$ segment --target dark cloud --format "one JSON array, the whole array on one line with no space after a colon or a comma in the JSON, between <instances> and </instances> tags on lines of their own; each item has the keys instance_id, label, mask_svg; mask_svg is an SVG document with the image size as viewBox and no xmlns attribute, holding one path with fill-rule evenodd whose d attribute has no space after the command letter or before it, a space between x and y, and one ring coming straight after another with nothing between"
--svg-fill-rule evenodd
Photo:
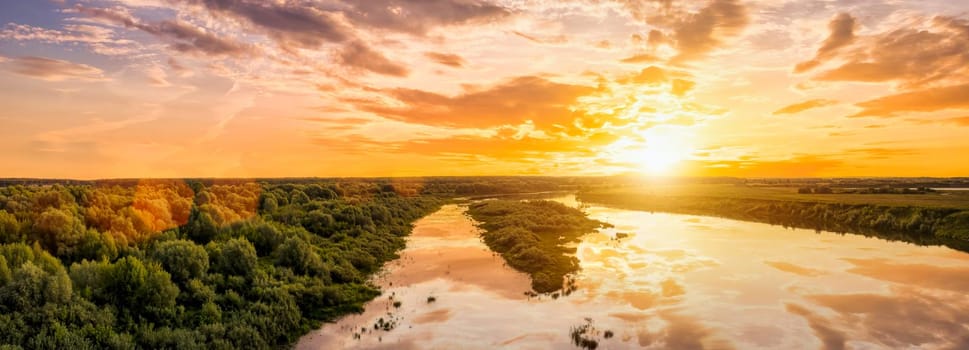
<instances>
[{"instance_id":1,"label":"dark cloud","mask_svg":"<svg viewBox=\"0 0 969 350\"><path fill-rule=\"evenodd\" d=\"M839 49L853 42L855 38L854 32L856 25L856 19L847 13L840 13L830 21L828 26L830 33L822 45L818 50L814 58L808 61L801 62L795 66L795 72L799 73L807 71L812 69L833 56Z\"/></svg>"},{"instance_id":2,"label":"dark cloud","mask_svg":"<svg viewBox=\"0 0 969 350\"><path fill-rule=\"evenodd\" d=\"M104 80L103 71L95 67L63 60L32 56L27 56L23 57L8 58L9 63L3 62L10 65L7 69L17 74L39 79L51 81L74 80L95 81L100 80Z\"/></svg>"},{"instance_id":3,"label":"dark cloud","mask_svg":"<svg viewBox=\"0 0 969 350\"><path fill-rule=\"evenodd\" d=\"M701 58L712 50L722 45L725 39L737 36L749 24L750 18L747 7L740 0L710 0L695 13L689 8L693 3L668 0L599 0L619 2L628 11L632 17L660 28L652 30L648 36L648 43L652 47L664 44L669 44L677 49L678 53L672 61L685 61Z\"/></svg>"},{"instance_id":4,"label":"dark cloud","mask_svg":"<svg viewBox=\"0 0 969 350\"><path fill-rule=\"evenodd\" d=\"M475 0L368 0L366 1L347 1L352 8L345 15L355 23L377 28L417 34L423 34L433 27L486 22L502 18L511 14L511 10L487 1Z\"/></svg>"},{"instance_id":5,"label":"dark cloud","mask_svg":"<svg viewBox=\"0 0 969 350\"><path fill-rule=\"evenodd\" d=\"M891 117L906 112L929 112L948 109L960 109L969 108L969 84L951 86L938 87L886 96L855 104L863 110L849 117L864 117L868 116Z\"/></svg>"},{"instance_id":6,"label":"dark cloud","mask_svg":"<svg viewBox=\"0 0 969 350\"><path fill-rule=\"evenodd\" d=\"M276 1L228 0L187 0L187 2L204 7L216 15L229 16L248 23L277 41L281 46L288 47L315 48L326 42L342 42L352 38L351 30L342 25L334 18L335 14L329 11L325 11L307 2L297 1L280 2ZM172 1L178 3L184 1Z\"/></svg>"},{"instance_id":7,"label":"dark cloud","mask_svg":"<svg viewBox=\"0 0 969 350\"><path fill-rule=\"evenodd\" d=\"M455 54L442 53L436 52L426 52L425 56L437 63L448 66L458 68L464 67L465 63L464 59L460 56Z\"/></svg>"},{"instance_id":8,"label":"dark cloud","mask_svg":"<svg viewBox=\"0 0 969 350\"><path fill-rule=\"evenodd\" d=\"M401 88L385 91L388 95L406 105L406 107L393 107L371 101L355 101L359 109L375 113L388 118L419 124L460 127L488 127L504 125L517 125L529 120L533 121L538 127L548 127L554 124L568 124L584 114L571 110L579 97L587 95L595 91L595 87L557 83L535 76L526 76L514 79L485 90L467 92L453 97L419 90Z\"/></svg>"},{"instance_id":9,"label":"dark cloud","mask_svg":"<svg viewBox=\"0 0 969 350\"><path fill-rule=\"evenodd\" d=\"M806 101L789 105L779 109L772 113L775 115L788 114L794 114L802 112L806 110L828 106L833 105L838 103L837 101L825 99L814 99Z\"/></svg>"},{"instance_id":10,"label":"dark cloud","mask_svg":"<svg viewBox=\"0 0 969 350\"><path fill-rule=\"evenodd\" d=\"M154 36L170 42L173 49L181 52L236 56L251 53L253 50L251 46L229 39L220 37L187 23L170 20L164 20L156 22L143 22L135 18L128 13L115 10L98 8L90 8L77 5L74 10L87 16L130 28L138 29Z\"/></svg>"},{"instance_id":11,"label":"dark cloud","mask_svg":"<svg viewBox=\"0 0 969 350\"><path fill-rule=\"evenodd\" d=\"M697 13L690 15L683 21L676 25L673 36L679 53L673 60L687 60L701 57L721 44L724 37L736 36L745 28L749 21L746 7L737 0L714 0Z\"/></svg>"},{"instance_id":12,"label":"dark cloud","mask_svg":"<svg viewBox=\"0 0 969 350\"><path fill-rule=\"evenodd\" d=\"M830 43L826 42L816 58L817 64L838 60L842 62L838 67L817 74L814 79L823 81L898 82L906 89L919 88L929 84L934 86L957 83L964 83L969 76L969 24L969 20L943 16L938 16L928 20L920 18L911 19L913 23L906 26L869 36L857 38L850 49L842 49L821 54ZM835 46L842 41L836 41Z\"/></svg>"},{"instance_id":13,"label":"dark cloud","mask_svg":"<svg viewBox=\"0 0 969 350\"><path fill-rule=\"evenodd\" d=\"M359 68L386 75L402 77L409 74L408 69L404 66L390 60L377 51L375 51L362 42L357 41L346 44L339 53L339 59L341 63L347 66Z\"/></svg>"}]
</instances>

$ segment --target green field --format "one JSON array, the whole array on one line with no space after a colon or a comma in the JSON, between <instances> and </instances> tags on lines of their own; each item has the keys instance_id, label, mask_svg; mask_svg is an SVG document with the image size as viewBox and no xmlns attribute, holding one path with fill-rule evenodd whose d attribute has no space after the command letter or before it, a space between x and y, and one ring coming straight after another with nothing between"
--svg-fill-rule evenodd
<instances>
[{"instance_id":1,"label":"green field","mask_svg":"<svg viewBox=\"0 0 969 350\"><path fill-rule=\"evenodd\" d=\"M631 194L647 196L696 197L703 197L789 201L817 203L829 203L857 205L862 204L882 206L969 209L969 191L942 191L923 194L799 194L796 187L782 187L750 186L723 184L656 184L634 187L628 187L599 190L595 190L596 194L619 194L626 195Z\"/></svg>"},{"instance_id":2,"label":"green field","mask_svg":"<svg viewBox=\"0 0 969 350\"><path fill-rule=\"evenodd\" d=\"M714 216L794 227L845 233L853 233L926 245L944 245L964 251L969 250L969 193L962 191L946 191L921 194L800 194L795 187L757 187L737 185L723 185L677 184L673 185L632 186L581 191L577 196L581 201L635 210Z\"/></svg>"}]
</instances>

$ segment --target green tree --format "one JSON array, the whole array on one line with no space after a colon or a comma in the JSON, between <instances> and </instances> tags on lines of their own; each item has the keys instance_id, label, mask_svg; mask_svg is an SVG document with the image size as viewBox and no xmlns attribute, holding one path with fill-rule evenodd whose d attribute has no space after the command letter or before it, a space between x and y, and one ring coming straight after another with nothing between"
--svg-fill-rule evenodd
<instances>
[{"instance_id":1,"label":"green tree","mask_svg":"<svg viewBox=\"0 0 969 350\"><path fill-rule=\"evenodd\" d=\"M255 248L249 241L244 238L235 238L222 243L211 243L206 247L212 260L212 268L216 271L227 275L250 276L256 268L258 258Z\"/></svg>"},{"instance_id":2,"label":"green tree","mask_svg":"<svg viewBox=\"0 0 969 350\"><path fill-rule=\"evenodd\" d=\"M157 263L144 263L136 257L124 257L114 264L107 279L108 288L106 288L108 302L114 305L129 317L155 323L162 323L167 318L173 316L176 299L179 290L171 280L169 274Z\"/></svg>"},{"instance_id":3,"label":"green tree","mask_svg":"<svg viewBox=\"0 0 969 350\"><path fill-rule=\"evenodd\" d=\"M319 274L323 269L323 264L320 257L309 244L299 238L291 237L278 247L277 254L277 264L291 268L296 272L300 274Z\"/></svg>"},{"instance_id":4,"label":"green tree","mask_svg":"<svg viewBox=\"0 0 969 350\"><path fill-rule=\"evenodd\" d=\"M202 211L197 207L193 207L187 226L187 230L186 232L189 238L200 244L204 244L210 242L218 234L219 230L218 225L209 213Z\"/></svg>"},{"instance_id":5,"label":"green tree","mask_svg":"<svg viewBox=\"0 0 969 350\"><path fill-rule=\"evenodd\" d=\"M20 234L20 223L14 215L4 210L0 210L0 244L5 243L12 243L21 242L22 238Z\"/></svg>"},{"instance_id":6,"label":"green tree","mask_svg":"<svg viewBox=\"0 0 969 350\"><path fill-rule=\"evenodd\" d=\"M46 249L56 255L69 254L74 247L79 243L85 231L84 225L81 219L68 210L51 207L43 211L35 220L33 224L33 232Z\"/></svg>"},{"instance_id":7,"label":"green tree","mask_svg":"<svg viewBox=\"0 0 969 350\"><path fill-rule=\"evenodd\" d=\"M205 274L209 267L209 259L208 254L204 248L191 241L185 240L173 240L159 243L152 252L152 257L157 261L159 261L164 269L169 272L173 280L180 283L187 281L194 278L201 278Z\"/></svg>"}]
</instances>

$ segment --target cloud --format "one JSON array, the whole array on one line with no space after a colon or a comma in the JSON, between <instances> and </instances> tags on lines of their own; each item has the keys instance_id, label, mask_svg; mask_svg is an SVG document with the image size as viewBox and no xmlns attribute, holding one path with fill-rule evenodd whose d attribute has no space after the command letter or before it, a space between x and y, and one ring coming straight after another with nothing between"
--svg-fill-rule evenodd
<instances>
[{"instance_id":1,"label":"cloud","mask_svg":"<svg viewBox=\"0 0 969 350\"><path fill-rule=\"evenodd\" d=\"M812 69L831 57L841 48L853 42L855 38L854 32L856 25L856 19L847 13L839 13L830 21L828 26L830 33L821 46L813 59L799 63L795 67L795 73L801 73Z\"/></svg>"},{"instance_id":2,"label":"cloud","mask_svg":"<svg viewBox=\"0 0 969 350\"><path fill-rule=\"evenodd\" d=\"M544 37L540 37L533 35L523 33L519 31L512 31L512 34L523 38L535 43L544 44L560 44L568 42L568 38L564 35L548 36Z\"/></svg>"},{"instance_id":3,"label":"cloud","mask_svg":"<svg viewBox=\"0 0 969 350\"><path fill-rule=\"evenodd\" d=\"M19 41L33 41L51 44L80 43L89 46L93 52L103 55L117 56L131 54L141 47L137 42L126 39L116 38L113 29L100 26L83 24L72 24L64 25L62 30L51 29L24 24L8 23L0 32L0 39Z\"/></svg>"},{"instance_id":4,"label":"cloud","mask_svg":"<svg viewBox=\"0 0 969 350\"><path fill-rule=\"evenodd\" d=\"M929 84L940 85L964 82L969 75L969 53L966 49L969 45L969 20L943 16L937 16L929 20L922 18L914 18L904 26L866 37L858 37L851 50L824 51L830 43L826 41L815 60L818 62L807 66L818 65L837 60L843 61L840 65L832 69L819 73L814 79L823 81L898 82L905 88L918 88ZM834 46L844 44L844 40L835 40Z\"/></svg>"},{"instance_id":5,"label":"cloud","mask_svg":"<svg viewBox=\"0 0 969 350\"><path fill-rule=\"evenodd\" d=\"M339 62L347 66L359 68L371 71L380 74L399 77L407 76L409 72L407 68L400 64L393 62L378 52L373 50L362 42L357 41L347 44L342 48L339 54Z\"/></svg>"},{"instance_id":6,"label":"cloud","mask_svg":"<svg viewBox=\"0 0 969 350\"><path fill-rule=\"evenodd\" d=\"M548 127L554 124L567 124L584 114L572 109L578 98L594 92L596 88L587 86L558 83L534 76L526 76L516 78L484 90L468 92L454 96L447 96L419 90L402 88L385 91L389 96L402 103L405 107L394 107L373 101L357 101L357 107L362 110L372 112L388 118L419 124L442 126L482 128L505 125L518 125L530 120L538 127Z\"/></svg>"},{"instance_id":7,"label":"cloud","mask_svg":"<svg viewBox=\"0 0 969 350\"><path fill-rule=\"evenodd\" d=\"M745 28L749 21L746 7L739 0L713 0L698 12L689 16L683 21L676 25L673 34L679 52L674 61L690 60L698 58L722 44L723 38L736 36Z\"/></svg>"},{"instance_id":8,"label":"cloud","mask_svg":"<svg viewBox=\"0 0 969 350\"><path fill-rule=\"evenodd\" d=\"M814 99L806 101L789 105L779 109L772 113L775 115L788 114L794 114L802 112L806 110L828 106L833 105L838 103L838 101L831 100L825 99Z\"/></svg>"},{"instance_id":9,"label":"cloud","mask_svg":"<svg viewBox=\"0 0 969 350\"><path fill-rule=\"evenodd\" d=\"M846 153L863 155L871 159L886 159L901 156L913 155L918 154L918 150L912 149L886 148L879 148L859 148L849 149L845 151Z\"/></svg>"},{"instance_id":10,"label":"cloud","mask_svg":"<svg viewBox=\"0 0 969 350\"><path fill-rule=\"evenodd\" d=\"M657 56L650 54L638 54L633 56L627 57L621 60L622 63L649 63L662 61L662 59Z\"/></svg>"},{"instance_id":11,"label":"cloud","mask_svg":"<svg viewBox=\"0 0 969 350\"><path fill-rule=\"evenodd\" d=\"M77 5L74 9L78 12L87 16L130 28L135 28L162 39L171 42L171 47L177 51L189 53L199 53L213 55L241 56L250 53L254 50L251 46L215 35L188 23L172 20L164 20L150 23L142 22L126 12L100 8L91 8Z\"/></svg>"},{"instance_id":12,"label":"cloud","mask_svg":"<svg viewBox=\"0 0 969 350\"><path fill-rule=\"evenodd\" d=\"M659 28L650 31L648 41L651 46L669 43L679 51L672 61L687 61L701 58L711 51L721 46L726 39L738 36L750 21L747 7L740 0L711 0L695 12L690 9L692 2L679 2L668 0L612 0L621 4L634 18Z\"/></svg>"},{"instance_id":13,"label":"cloud","mask_svg":"<svg viewBox=\"0 0 969 350\"><path fill-rule=\"evenodd\" d=\"M424 34L433 27L488 22L503 18L513 13L510 9L485 1L475 0L369 0L367 1L346 1L352 8L344 13L348 18L355 23L375 28L384 29L420 35Z\"/></svg>"},{"instance_id":14,"label":"cloud","mask_svg":"<svg viewBox=\"0 0 969 350\"><path fill-rule=\"evenodd\" d=\"M687 80L681 79L672 79L671 93L677 96L683 96L691 90L695 86L695 82Z\"/></svg>"},{"instance_id":15,"label":"cloud","mask_svg":"<svg viewBox=\"0 0 969 350\"><path fill-rule=\"evenodd\" d=\"M849 117L864 117L868 116L891 117L904 112L930 112L948 109L960 109L969 108L969 84L938 87L886 96L855 104L863 110Z\"/></svg>"},{"instance_id":16,"label":"cloud","mask_svg":"<svg viewBox=\"0 0 969 350\"><path fill-rule=\"evenodd\" d=\"M422 154L440 155L457 154L476 156L481 156L508 161L515 161L530 158L548 158L551 153L567 153L573 156L595 156L593 148L607 145L617 140L617 136L606 133L598 133L579 138L546 137L540 138L536 137L501 134L493 136L460 136L442 139L425 139L409 141L395 144L395 148L402 152Z\"/></svg>"},{"instance_id":17,"label":"cloud","mask_svg":"<svg viewBox=\"0 0 969 350\"><path fill-rule=\"evenodd\" d=\"M24 57L9 58L11 67L7 69L13 72L22 75L34 78L50 81L79 80L84 81L98 81L105 80L102 70L88 65L76 63L68 61L34 56L26 56Z\"/></svg>"},{"instance_id":18,"label":"cloud","mask_svg":"<svg viewBox=\"0 0 969 350\"><path fill-rule=\"evenodd\" d=\"M454 54L443 53L435 52L425 52L425 56L437 63L451 67L460 68L464 66L466 62L461 56Z\"/></svg>"},{"instance_id":19,"label":"cloud","mask_svg":"<svg viewBox=\"0 0 969 350\"><path fill-rule=\"evenodd\" d=\"M316 48L327 42L342 42L353 38L351 30L337 21L332 12L322 10L306 2L286 1L214 0L188 0L189 3L201 6L210 11L217 16L229 16L247 23L276 40L279 45L286 47ZM182 1L171 1L176 4Z\"/></svg>"}]
</instances>

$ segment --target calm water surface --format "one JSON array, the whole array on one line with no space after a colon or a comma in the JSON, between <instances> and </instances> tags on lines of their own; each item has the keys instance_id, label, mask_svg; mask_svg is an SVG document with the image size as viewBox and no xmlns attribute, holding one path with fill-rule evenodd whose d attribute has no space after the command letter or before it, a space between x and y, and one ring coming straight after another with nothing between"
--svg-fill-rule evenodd
<instances>
[{"instance_id":1,"label":"calm water surface","mask_svg":"<svg viewBox=\"0 0 969 350\"><path fill-rule=\"evenodd\" d=\"M929 349L969 349L969 254L942 247L924 247L857 236L786 229L776 226L706 217L642 212L592 206L584 208L592 217L615 224L615 228L586 236L576 249L583 268L577 279L580 290L568 296L528 298L524 293L530 288L528 277L509 268L482 243L471 220L464 215L465 206L449 205L417 222L400 259L389 264L375 282L384 288L384 295L367 305L364 314L347 316L301 338L297 349L489 349L498 347L532 349L571 348L570 329L591 322L600 349L871 349L894 348ZM373 329L380 319L393 324L390 331ZM570 205L578 205L572 195L555 199ZM615 336L605 338L607 329ZM617 233L629 234L617 240Z\"/></svg>"}]
</instances>

